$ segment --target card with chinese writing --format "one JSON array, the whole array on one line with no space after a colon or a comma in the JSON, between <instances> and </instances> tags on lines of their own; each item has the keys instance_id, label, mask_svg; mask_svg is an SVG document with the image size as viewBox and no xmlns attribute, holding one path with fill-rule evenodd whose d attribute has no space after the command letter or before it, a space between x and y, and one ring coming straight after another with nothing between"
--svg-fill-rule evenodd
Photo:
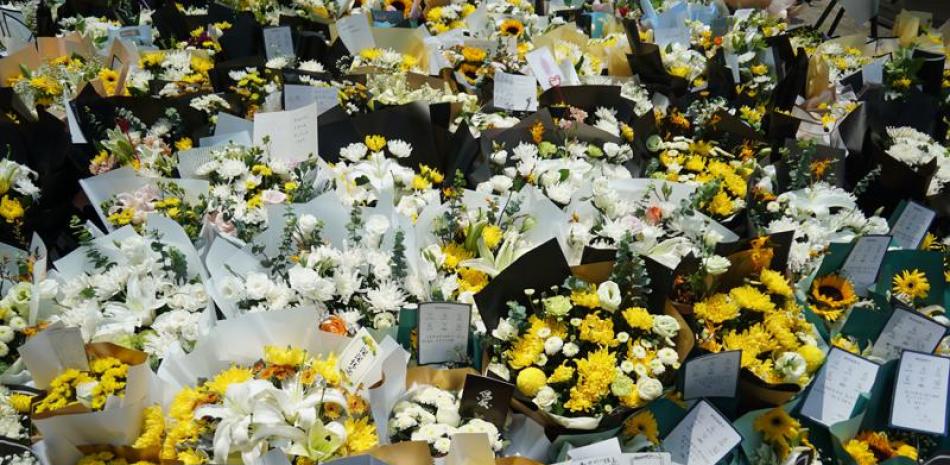
<instances>
[{"instance_id":1,"label":"card with chinese writing","mask_svg":"<svg viewBox=\"0 0 950 465\"><path fill-rule=\"evenodd\" d=\"M459 412L462 417L469 418L479 418L495 424L499 429L503 428L508 414L510 401L514 391L514 385L495 379L471 374L466 376Z\"/></svg>"}]
</instances>

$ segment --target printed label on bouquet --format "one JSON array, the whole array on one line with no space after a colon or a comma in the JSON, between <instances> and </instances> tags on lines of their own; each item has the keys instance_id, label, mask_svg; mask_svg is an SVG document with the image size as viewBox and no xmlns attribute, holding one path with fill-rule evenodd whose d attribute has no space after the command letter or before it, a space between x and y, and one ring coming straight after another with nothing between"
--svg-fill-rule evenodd
<instances>
[{"instance_id":1,"label":"printed label on bouquet","mask_svg":"<svg viewBox=\"0 0 950 465\"><path fill-rule=\"evenodd\" d=\"M905 350L901 355L896 378L890 420L891 425L898 428L940 435L947 434L947 417L948 395L950 391L950 358Z\"/></svg>"},{"instance_id":2,"label":"printed label on bouquet","mask_svg":"<svg viewBox=\"0 0 950 465\"><path fill-rule=\"evenodd\" d=\"M887 251L888 246L891 240L891 236L869 235L858 239L846 259L841 269L841 273L852 281L856 293L861 296L866 296L868 287L875 283L882 262Z\"/></svg>"},{"instance_id":3,"label":"printed label on bouquet","mask_svg":"<svg viewBox=\"0 0 950 465\"><path fill-rule=\"evenodd\" d=\"M292 163L303 161L317 153L318 141L318 119L316 102L299 109L279 112L259 113L255 115L254 124L254 145L264 145L264 139L268 138L269 151L272 156Z\"/></svg>"},{"instance_id":4,"label":"printed label on bouquet","mask_svg":"<svg viewBox=\"0 0 950 465\"><path fill-rule=\"evenodd\" d=\"M514 385L492 378L470 374L466 376L463 389L463 395L460 401L459 413L464 418L478 418L492 423L500 429L504 427L508 414L510 401L514 391Z\"/></svg>"},{"instance_id":5,"label":"printed label on bouquet","mask_svg":"<svg viewBox=\"0 0 950 465\"><path fill-rule=\"evenodd\" d=\"M379 347L373 338L365 328L362 328L344 348L341 352L338 361L339 368L352 385L356 386L367 383L366 377L376 361L379 351Z\"/></svg>"},{"instance_id":6,"label":"printed label on bouquet","mask_svg":"<svg viewBox=\"0 0 950 465\"><path fill-rule=\"evenodd\" d=\"M467 304L440 302L419 303L418 334L419 365L428 364L460 361L465 358L468 344L471 313L471 306Z\"/></svg>"},{"instance_id":7,"label":"printed label on bouquet","mask_svg":"<svg viewBox=\"0 0 950 465\"><path fill-rule=\"evenodd\" d=\"M619 457L622 453L619 441L615 436L608 439L580 447L573 448L567 451L567 457L574 461L585 459L591 459L605 457Z\"/></svg>"},{"instance_id":8,"label":"printed label on bouquet","mask_svg":"<svg viewBox=\"0 0 950 465\"><path fill-rule=\"evenodd\" d=\"M405 18L403 11L399 10L390 11L373 9L371 13L374 21L374 25L385 27L401 23Z\"/></svg>"},{"instance_id":9,"label":"printed label on bouquet","mask_svg":"<svg viewBox=\"0 0 950 465\"><path fill-rule=\"evenodd\" d=\"M662 442L662 449L669 452L673 463L679 465L714 465L736 447L741 442L742 437L722 415L706 401L699 401L687 414L685 418L678 424Z\"/></svg>"},{"instance_id":10,"label":"printed label on bouquet","mask_svg":"<svg viewBox=\"0 0 950 465\"><path fill-rule=\"evenodd\" d=\"M295 57L294 46L290 26L283 26L281 27L273 27L263 29L263 34L266 57L269 60L279 57Z\"/></svg>"},{"instance_id":11,"label":"printed label on bouquet","mask_svg":"<svg viewBox=\"0 0 950 465\"><path fill-rule=\"evenodd\" d=\"M109 30L109 39L113 41L116 37L121 40L133 43L139 46L152 45L152 30L150 26L144 25L139 26L128 26Z\"/></svg>"},{"instance_id":12,"label":"printed label on bouquet","mask_svg":"<svg viewBox=\"0 0 950 465\"><path fill-rule=\"evenodd\" d=\"M82 335L79 328L72 327L68 328L60 325L54 325L29 338L18 350L27 368L31 373L37 387L45 389L56 376L67 369L74 368L80 370L88 370L88 360L85 353Z\"/></svg>"},{"instance_id":13,"label":"printed label on bouquet","mask_svg":"<svg viewBox=\"0 0 950 465\"><path fill-rule=\"evenodd\" d=\"M943 325L912 310L897 306L888 320L872 349L872 355L885 360L890 360L898 358L902 350L906 350L931 353L936 349L945 333L946 329Z\"/></svg>"},{"instance_id":14,"label":"printed label on bouquet","mask_svg":"<svg viewBox=\"0 0 950 465\"><path fill-rule=\"evenodd\" d=\"M705 397L735 397L737 388L741 363L741 350L704 355L688 361L684 368L684 383L683 387L684 399L693 399Z\"/></svg>"},{"instance_id":15,"label":"printed label on bouquet","mask_svg":"<svg viewBox=\"0 0 950 465\"><path fill-rule=\"evenodd\" d=\"M891 228L891 233L899 246L906 249L916 249L924 238L928 229L935 216L935 212L913 201L907 201L903 210Z\"/></svg>"},{"instance_id":16,"label":"printed label on bouquet","mask_svg":"<svg viewBox=\"0 0 950 465\"><path fill-rule=\"evenodd\" d=\"M336 22L337 30L340 40L342 40L347 49L354 55L358 54L362 50L375 47L375 41L371 31L369 23L366 16L362 14L344 16Z\"/></svg>"},{"instance_id":17,"label":"printed label on bouquet","mask_svg":"<svg viewBox=\"0 0 950 465\"><path fill-rule=\"evenodd\" d=\"M535 50L525 55L530 69L541 86L544 91L554 87L567 84L567 77L562 74L561 70L549 48L547 46Z\"/></svg>"},{"instance_id":18,"label":"printed label on bouquet","mask_svg":"<svg viewBox=\"0 0 950 465\"><path fill-rule=\"evenodd\" d=\"M801 414L827 426L850 419L860 395L869 392L873 386L879 369L878 365L870 361L837 348L832 348L827 357L826 362L815 379L801 409Z\"/></svg>"},{"instance_id":19,"label":"printed label on bouquet","mask_svg":"<svg viewBox=\"0 0 950 465\"><path fill-rule=\"evenodd\" d=\"M528 76L517 75L505 73L501 71L496 71L494 77L494 88L493 103L495 107L502 109L516 111L536 111L538 107L538 103L535 78Z\"/></svg>"},{"instance_id":20,"label":"printed label on bouquet","mask_svg":"<svg viewBox=\"0 0 950 465\"><path fill-rule=\"evenodd\" d=\"M567 462L561 462L561 465L627 465L622 455L610 456L595 457L571 460Z\"/></svg>"}]
</instances>

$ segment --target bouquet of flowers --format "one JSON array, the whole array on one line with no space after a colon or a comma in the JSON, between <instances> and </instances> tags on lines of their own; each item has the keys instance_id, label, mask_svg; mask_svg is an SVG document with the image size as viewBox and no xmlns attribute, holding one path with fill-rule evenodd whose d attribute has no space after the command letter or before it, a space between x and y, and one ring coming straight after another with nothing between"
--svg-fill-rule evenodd
<instances>
[{"instance_id":1,"label":"bouquet of flowers","mask_svg":"<svg viewBox=\"0 0 950 465\"><path fill-rule=\"evenodd\" d=\"M57 106L62 105L63 97L72 99L80 89L80 85L97 77L101 67L98 61L75 54L56 57L44 63L35 69L31 69L21 66L21 73L7 79L6 86L12 87L27 108L35 113L37 105L48 106Z\"/></svg>"},{"instance_id":2,"label":"bouquet of flowers","mask_svg":"<svg viewBox=\"0 0 950 465\"><path fill-rule=\"evenodd\" d=\"M399 160L410 160L413 148L410 143L397 139L388 140L381 135L366 135L363 142L354 142L340 149L340 162L322 166L317 182L326 190L333 190L346 206L374 206L380 198L382 192L389 192L394 195L393 201L397 211L410 218L416 218L425 206L438 202L438 189L444 180L444 175L439 171L424 164L418 165L418 170L400 164Z\"/></svg>"},{"instance_id":3,"label":"bouquet of flowers","mask_svg":"<svg viewBox=\"0 0 950 465\"><path fill-rule=\"evenodd\" d=\"M39 199L41 190L33 183L38 174L28 167L9 159L0 159L0 198L0 215L7 224L12 226L13 233L20 243L25 243L25 237L23 237L22 227L27 211L33 203Z\"/></svg>"},{"instance_id":4,"label":"bouquet of flowers","mask_svg":"<svg viewBox=\"0 0 950 465\"><path fill-rule=\"evenodd\" d=\"M280 90L279 77L274 70L267 68L262 70L254 67L249 67L244 69L233 70L228 73L228 77L234 82L229 89L240 97L245 107L245 118L251 118L259 111L263 109L268 97Z\"/></svg>"},{"instance_id":5,"label":"bouquet of flowers","mask_svg":"<svg viewBox=\"0 0 950 465\"><path fill-rule=\"evenodd\" d=\"M104 138L97 142L99 150L96 156L90 161L89 172L94 175L102 174L119 167L128 166L147 176L170 176L175 170L176 162L172 154L176 151L191 148L192 141L183 135L183 126L180 113L173 108L168 108L160 119L150 126L146 124L129 110L119 108L114 126L106 126L107 122L98 121L91 115L93 127L101 128Z\"/></svg>"},{"instance_id":6,"label":"bouquet of flowers","mask_svg":"<svg viewBox=\"0 0 950 465\"><path fill-rule=\"evenodd\" d=\"M752 428L755 433L761 436L761 443L751 458L752 462L757 465L782 464L787 463L791 459L799 459L810 456L817 459L817 450L808 440L808 429L803 427L799 421L790 415L784 406L779 406L774 408L750 413L756 416L752 423ZM815 464L815 459L807 463Z\"/></svg>"},{"instance_id":7,"label":"bouquet of flowers","mask_svg":"<svg viewBox=\"0 0 950 465\"><path fill-rule=\"evenodd\" d=\"M296 11L297 15L312 20L329 20L338 17L340 13L338 3L333 1L317 0L293 0L292 4Z\"/></svg>"},{"instance_id":8,"label":"bouquet of flowers","mask_svg":"<svg viewBox=\"0 0 950 465\"><path fill-rule=\"evenodd\" d=\"M464 19L476 10L476 5L467 2L457 3L452 2L444 5L437 6L433 6L427 9L424 14L426 26L432 34L437 35L448 31L454 29L466 27Z\"/></svg>"},{"instance_id":9,"label":"bouquet of flowers","mask_svg":"<svg viewBox=\"0 0 950 465\"><path fill-rule=\"evenodd\" d=\"M460 382L464 382L464 373L470 370L456 369L442 372L448 379L439 385L415 383L395 405L389 420L390 441L394 442L407 441L426 441L433 456L440 457L448 454L452 438L457 433L484 433L488 435L490 447L496 452L500 452L506 443L497 427L492 423L479 418L463 418L459 411L462 394ZM413 368L407 374L407 380L419 378L418 371L430 371L424 368ZM430 378L439 379L438 372Z\"/></svg>"},{"instance_id":10,"label":"bouquet of flowers","mask_svg":"<svg viewBox=\"0 0 950 465\"><path fill-rule=\"evenodd\" d=\"M196 167L195 176L209 179L211 186L207 201L207 211L219 233L237 238L246 242L266 227L268 220L266 206L309 201L313 196L312 182L317 162L314 158L292 166L259 147L249 147L230 144L213 150L209 154L210 160Z\"/></svg>"},{"instance_id":11,"label":"bouquet of flowers","mask_svg":"<svg viewBox=\"0 0 950 465\"><path fill-rule=\"evenodd\" d=\"M361 51L352 57L352 61L348 68L350 72L363 68L373 68L383 72L409 72L426 73L421 69L419 59L413 55L401 53L392 49L386 48L369 48Z\"/></svg>"},{"instance_id":12,"label":"bouquet of flowers","mask_svg":"<svg viewBox=\"0 0 950 465\"><path fill-rule=\"evenodd\" d=\"M542 290L526 290L528 307L513 301L508 303L509 312L491 332L489 371L516 384L517 391L554 422L568 428L595 429L602 418L612 412L638 408L661 396L681 363L678 334L686 329L678 318L669 314L652 314L642 306L647 292L642 260L625 250L620 255L608 280L595 284L574 276L567 278L562 285Z\"/></svg>"},{"instance_id":13,"label":"bouquet of flowers","mask_svg":"<svg viewBox=\"0 0 950 465\"><path fill-rule=\"evenodd\" d=\"M203 198L205 194L200 192L201 197L196 201L191 200L183 185L168 181L157 181L153 183L148 183L131 192L122 192L103 202L100 208L106 216L106 221L115 228L130 225L139 233L143 233L148 215L152 213L164 215L180 224L189 238L193 241L197 240L203 228L206 208Z\"/></svg>"},{"instance_id":14,"label":"bouquet of flowers","mask_svg":"<svg viewBox=\"0 0 950 465\"><path fill-rule=\"evenodd\" d=\"M205 52L197 50L173 50L171 51L151 51L143 52L139 58L138 67L133 69L127 79L128 86L132 92L143 95L147 95L151 93L150 85L154 80L164 84L157 94L163 97L173 97L198 92L210 88L208 72L214 65Z\"/></svg>"},{"instance_id":15,"label":"bouquet of flowers","mask_svg":"<svg viewBox=\"0 0 950 465\"><path fill-rule=\"evenodd\" d=\"M915 170L934 162L937 168L927 188L927 195L934 195L943 191L945 186L950 183L950 152L942 145L929 136L910 127L886 127L887 140L885 154Z\"/></svg>"},{"instance_id":16,"label":"bouquet of flowers","mask_svg":"<svg viewBox=\"0 0 950 465\"><path fill-rule=\"evenodd\" d=\"M721 289L694 304L692 318L696 327L699 347L713 353L732 350L742 350L741 366L767 384L791 384L806 386L824 361L824 354L817 344L817 334L812 324L806 320L801 308L795 300L793 288L782 274L764 267L755 256L764 252L755 249L729 257L733 262L731 273L738 276L744 269L749 273L742 282L728 290ZM735 276L724 276L723 281L734 281Z\"/></svg>"},{"instance_id":17,"label":"bouquet of flowers","mask_svg":"<svg viewBox=\"0 0 950 465\"><path fill-rule=\"evenodd\" d=\"M29 418L33 401L36 396L26 393L16 392L4 386L0 386L0 436L13 440L18 441L28 440L30 435L29 424Z\"/></svg>"},{"instance_id":18,"label":"bouquet of flowers","mask_svg":"<svg viewBox=\"0 0 950 465\"><path fill-rule=\"evenodd\" d=\"M145 351L154 364L175 344L188 351L202 332L207 330L214 318L213 309L203 281L205 274L192 245L178 225L170 220L156 216L149 219L149 232L143 235L135 234L131 228L123 228L95 240L87 230L79 232L81 248L57 262L59 290L54 303L63 309L50 318L50 322L58 321L70 326L82 328L85 340L110 341Z\"/></svg>"},{"instance_id":19,"label":"bouquet of flowers","mask_svg":"<svg viewBox=\"0 0 950 465\"><path fill-rule=\"evenodd\" d=\"M323 463L337 458L363 453L378 444L377 435L367 401L348 385L334 354L320 355L295 347L264 346L262 358L249 366L233 365L193 387L185 387L176 394L169 410L171 418L161 453L162 459L183 461L187 463L227 462L231 459L250 465L271 449L280 449L289 456L294 464Z\"/></svg>"}]
</instances>

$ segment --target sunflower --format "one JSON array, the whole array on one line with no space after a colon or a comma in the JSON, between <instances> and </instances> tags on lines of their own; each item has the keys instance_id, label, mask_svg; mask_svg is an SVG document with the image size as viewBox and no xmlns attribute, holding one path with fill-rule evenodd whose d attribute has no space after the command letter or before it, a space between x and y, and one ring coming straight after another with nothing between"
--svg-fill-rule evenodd
<instances>
[{"instance_id":1,"label":"sunflower","mask_svg":"<svg viewBox=\"0 0 950 465\"><path fill-rule=\"evenodd\" d=\"M502 35L519 37L523 34L524 30L524 26L522 22L514 18L504 19L499 28Z\"/></svg>"},{"instance_id":2,"label":"sunflower","mask_svg":"<svg viewBox=\"0 0 950 465\"><path fill-rule=\"evenodd\" d=\"M412 2L404 0L384 0L384 3L387 10L397 11L401 11L404 17L408 17L411 11L412 6Z\"/></svg>"},{"instance_id":3,"label":"sunflower","mask_svg":"<svg viewBox=\"0 0 950 465\"><path fill-rule=\"evenodd\" d=\"M857 465L877 465L878 461L874 454L870 449L868 443L858 440L852 439L846 443L844 447L846 452L852 457Z\"/></svg>"},{"instance_id":4,"label":"sunflower","mask_svg":"<svg viewBox=\"0 0 950 465\"><path fill-rule=\"evenodd\" d=\"M854 304L857 300L852 283L845 277L835 274L831 274L815 279L812 284L811 294L814 300L821 305L833 309L841 309L846 308Z\"/></svg>"},{"instance_id":5,"label":"sunflower","mask_svg":"<svg viewBox=\"0 0 950 465\"><path fill-rule=\"evenodd\" d=\"M905 270L893 277L893 283L892 292L905 297L910 300L922 299L926 299L930 289L930 284L923 272L917 269Z\"/></svg>"},{"instance_id":6,"label":"sunflower","mask_svg":"<svg viewBox=\"0 0 950 465\"><path fill-rule=\"evenodd\" d=\"M800 423L789 415L782 407L777 407L757 417L753 425L754 430L762 433L764 440L771 443L781 442L786 443L798 435Z\"/></svg>"},{"instance_id":7,"label":"sunflower","mask_svg":"<svg viewBox=\"0 0 950 465\"><path fill-rule=\"evenodd\" d=\"M652 412L648 410L644 410L628 418L624 423L624 435L628 437L634 437L641 434L653 444L659 444L658 433L658 424Z\"/></svg>"},{"instance_id":8,"label":"sunflower","mask_svg":"<svg viewBox=\"0 0 950 465\"><path fill-rule=\"evenodd\" d=\"M472 85L477 84L480 78L481 69L479 66L469 63L464 63L458 67L458 73L465 79L468 84Z\"/></svg>"}]
</instances>

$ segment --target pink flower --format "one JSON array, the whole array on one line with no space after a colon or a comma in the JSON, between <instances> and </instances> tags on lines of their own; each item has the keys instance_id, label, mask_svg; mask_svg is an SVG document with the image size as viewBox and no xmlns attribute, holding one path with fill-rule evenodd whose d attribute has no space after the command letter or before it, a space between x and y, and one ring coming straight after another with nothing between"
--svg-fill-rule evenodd
<instances>
[{"instance_id":1,"label":"pink flower","mask_svg":"<svg viewBox=\"0 0 950 465\"><path fill-rule=\"evenodd\" d=\"M206 217L206 218L220 234L232 236L235 235L236 229L235 225L231 222L224 219L224 215L219 212L210 212Z\"/></svg>"},{"instance_id":2,"label":"pink flower","mask_svg":"<svg viewBox=\"0 0 950 465\"><path fill-rule=\"evenodd\" d=\"M287 200L287 195L277 190L269 189L262 192L261 198L264 203L271 204L278 204L282 203Z\"/></svg>"}]
</instances>

